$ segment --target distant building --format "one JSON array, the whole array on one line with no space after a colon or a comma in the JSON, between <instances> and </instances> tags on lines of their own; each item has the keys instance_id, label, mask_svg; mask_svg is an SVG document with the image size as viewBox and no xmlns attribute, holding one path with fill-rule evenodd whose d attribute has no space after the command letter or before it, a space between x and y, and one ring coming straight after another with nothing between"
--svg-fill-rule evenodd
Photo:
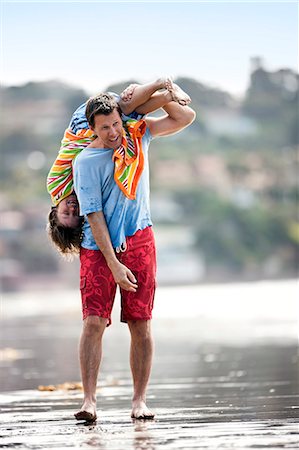
<instances>
[{"instance_id":1,"label":"distant building","mask_svg":"<svg viewBox=\"0 0 299 450\"><path fill-rule=\"evenodd\" d=\"M210 133L218 135L244 136L249 135L255 134L257 131L257 126L254 120L241 114L238 109L219 109L217 110L207 110L202 113L205 123L207 129Z\"/></svg>"}]
</instances>

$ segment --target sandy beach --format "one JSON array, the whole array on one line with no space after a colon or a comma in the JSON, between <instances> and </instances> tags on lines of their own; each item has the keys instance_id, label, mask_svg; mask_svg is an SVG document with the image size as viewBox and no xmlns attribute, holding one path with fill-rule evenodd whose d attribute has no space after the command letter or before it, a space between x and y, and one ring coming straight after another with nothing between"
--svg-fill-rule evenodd
<instances>
[{"instance_id":1,"label":"sandy beach","mask_svg":"<svg viewBox=\"0 0 299 450\"><path fill-rule=\"evenodd\" d=\"M147 422L130 419L130 401L132 390L128 360L129 339L126 326L118 322L119 308L115 308L112 327L107 330L104 343L104 355L98 387L98 421L93 425L76 422L72 414L81 406L82 390L57 389L51 392L38 390L39 385L50 385L80 380L77 348L81 325L80 308L76 291L61 294L65 301L59 311L53 304L53 293L43 296L43 300L36 294L19 296L12 294L4 296L1 338L1 403L0 448L59 449L67 448L132 449L179 449L250 448L298 448L299 437L298 364L298 312L295 282L235 286L169 288L161 289L158 295L154 328L156 347L154 364L148 396L148 404L156 413L155 420ZM180 297L183 291L187 296L190 307L183 317L177 316L175 294ZM243 305L239 306L239 289L244 290ZM171 314L165 315L172 301Z\"/></svg>"}]
</instances>

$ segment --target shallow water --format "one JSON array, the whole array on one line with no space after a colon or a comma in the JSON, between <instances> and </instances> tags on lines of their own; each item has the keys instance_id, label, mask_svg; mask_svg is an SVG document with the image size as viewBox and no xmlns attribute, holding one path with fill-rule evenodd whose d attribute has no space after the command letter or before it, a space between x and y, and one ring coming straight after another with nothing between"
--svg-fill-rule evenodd
<instances>
[{"instance_id":1,"label":"shallow water","mask_svg":"<svg viewBox=\"0 0 299 450\"><path fill-rule=\"evenodd\" d=\"M127 327L118 323L119 309L115 309L112 326L106 331L104 341L104 356L99 379L98 400L98 420L93 426L75 422L72 414L81 406L82 392L59 390L52 392L39 392L36 386L80 380L77 347L81 324L80 310L73 300L74 293L64 293L65 303L58 309L49 293L41 301L39 296L10 297L9 307L5 297L5 318L2 329L0 448L63 449L91 448L124 450L159 449L269 448L298 448L299 438L298 342L297 338L298 324L297 307L293 284L243 286L243 306L239 306L240 290L235 286L226 286L208 289L193 288L165 289L158 296L159 304L154 322L154 330L156 345L154 364L148 395L149 406L156 412L156 420L147 422L130 419L130 401L132 390L128 357L129 341ZM183 291L186 295L182 317L178 314ZM231 311L225 311L224 300ZM169 318L165 313L168 304Z\"/></svg>"}]
</instances>

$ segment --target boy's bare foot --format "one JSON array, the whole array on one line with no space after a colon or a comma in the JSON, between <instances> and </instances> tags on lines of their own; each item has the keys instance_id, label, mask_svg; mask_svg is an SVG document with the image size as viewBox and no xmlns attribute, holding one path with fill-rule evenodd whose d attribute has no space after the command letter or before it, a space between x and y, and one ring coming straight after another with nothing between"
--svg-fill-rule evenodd
<instances>
[{"instance_id":1,"label":"boy's bare foot","mask_svg":"<svg viewBox=\"0 0 299 450\"><path fill-rule=\"evenodd\" d=\"M172 79L170 78L166 78L165 83L165 88L171 93L173 101L177 102L178 103L183 106L184 106L188 105L191 101L191 99L188 94L185 93L177 84L173 83Z\"/></svg>"},{"instance_id":2,"label":"boy's bare foot","mask_svg":"<svg viewBox=\"0 0 299 450\"><path fill-rule=\"evenodd\" d=\"M171 93L174 88L174 84L172 79L170 76L166 77L165 77L164 81L164 85L165 89L169 91L169 93L170 91Z\"/></svg>"},{"instance_id":3,"label":"boy's bare foot","mask_svg":"<svg viewBox=\"0 0 299 450\"><path fill-rule=\"evenodd\" d=\"M77 420L82 420L90 422L94 422L97 418L96 411L96 404L92 402L85 401L82 406L80 410L76 413L74 415Z\"/></svg>"},{"instance_id":4,"label":"boy's bare foot","mask_svg":"<svg viewBox=\"0 0 299 450\"><path fill-rule=\"evenodd\" d=\"M155 415L156 414L152 413L143 401L133 401L132 406L131 418L140 419L153 419Z\"/></svg>"}]
</instances>

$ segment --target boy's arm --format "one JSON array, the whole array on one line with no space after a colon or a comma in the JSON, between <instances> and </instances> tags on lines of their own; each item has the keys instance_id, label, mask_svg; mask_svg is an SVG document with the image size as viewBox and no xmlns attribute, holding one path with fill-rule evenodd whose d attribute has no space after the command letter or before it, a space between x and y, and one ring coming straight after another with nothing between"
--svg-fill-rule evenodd
<instances>
[{"instance_id":1,"label":"boy's arm","mask_svg":"<svg viewBox=\"0 0 299 450\"><path fill-rule=\"evenodd\" d=\"M187 106L183 106L177 103L172 101L163 107L163 108L167 114L165 116L158 118L146 118L145 120L148 127L153 137L158 136L165 136L173 134L183 129L191 124L195 120L196 114L191 108Z\"/></svg>"},{"instance_id":2,"label":"boy's arm","mask_svg":"<svg viewBox=\"0 0 299 450\"><path fill-rule=\"evenodd\" d=\"M97 245L100 249L104 256L106 260L107 264L111 271L115 281L122 289L132 292L136 292L137 287L137 281L135 277L131 271L117 259L111 241L108 228L107 227L104 215L102 211L97 211L87 215L88 221L91 227L92 233Z\"/></svg>"}]
</instances>

